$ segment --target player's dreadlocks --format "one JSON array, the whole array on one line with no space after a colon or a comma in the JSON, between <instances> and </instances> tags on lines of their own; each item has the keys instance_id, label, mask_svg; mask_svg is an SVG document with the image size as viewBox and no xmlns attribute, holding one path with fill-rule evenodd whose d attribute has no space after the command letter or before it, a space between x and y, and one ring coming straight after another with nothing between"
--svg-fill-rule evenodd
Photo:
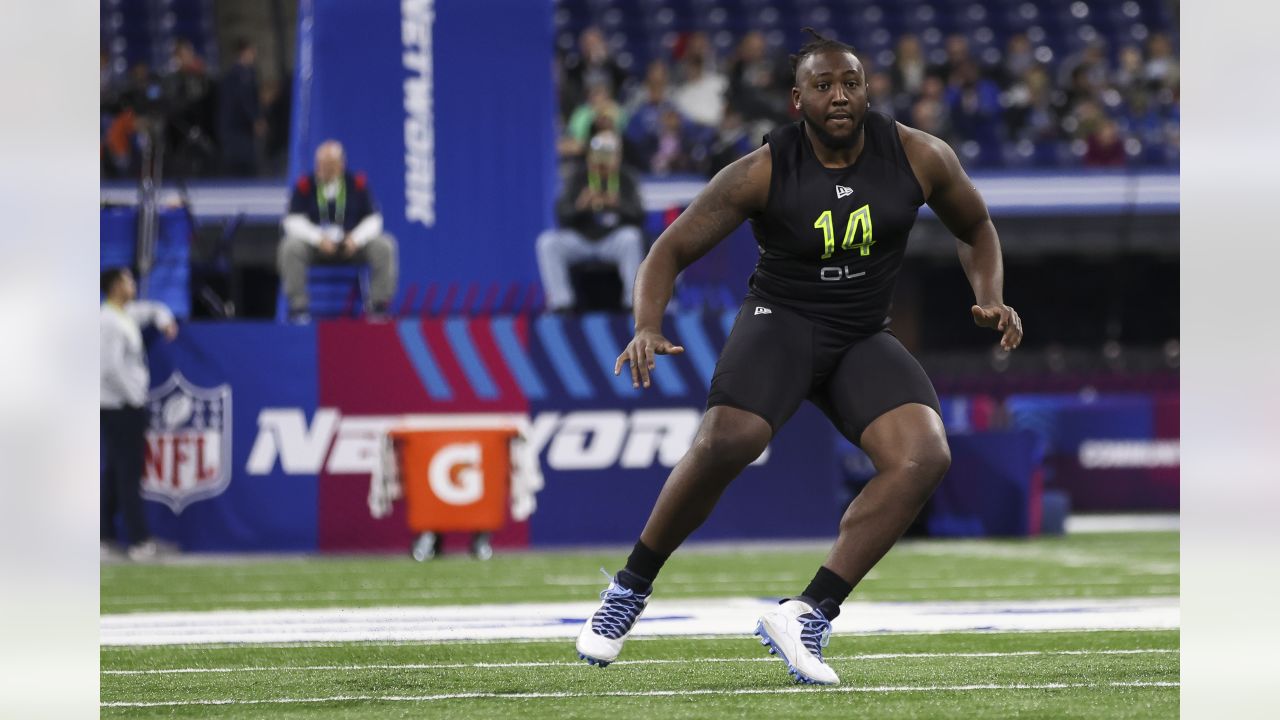
<instances>
[{"instance_id":1,"label":"player's dreadlocks","mask_svg":"<svg viewBox=\"0 0 1280 720\"><path fill-rule=\"evenodd\" d=\"M805 58L813 54L831 51L839 51L857 54L851 46L833 39L826 38L810 27L805 27L801 30L812 35L813 39L801 47L798 53L789 56L793 75Z\"/></svg>"}]
</instances>

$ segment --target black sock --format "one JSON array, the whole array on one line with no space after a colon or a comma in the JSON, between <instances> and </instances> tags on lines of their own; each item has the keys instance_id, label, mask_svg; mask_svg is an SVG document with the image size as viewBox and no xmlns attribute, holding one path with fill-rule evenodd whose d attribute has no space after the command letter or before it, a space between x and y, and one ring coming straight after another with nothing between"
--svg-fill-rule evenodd
<instances>
[{"instance_id":1,"label":"black sock","mask_svg":"<svg viewBox=\"0 0 1280 720\"><path fill-rule=\"evenodd\" d=\"M650 589L651 585L669 556L657 553L646 546L641 541L637 541L629 557L623 570L618 572L618 580L621 585L639 593L645 593Z\"/></svg>"},{"instance_id":2,"label":"black sock","mask_svg":"<svg viewBox=\"0 0 1280 720\"><path fill-rule=\"evenodd\" d=\"M853 586L828 568L821 566L809 584L800 596L800 599L815 608L829 600L824 609L824 613L830 620L836 616L825 610L833 607L838 615L838 607L851 593Z\"/></svg>"}]
</instances>

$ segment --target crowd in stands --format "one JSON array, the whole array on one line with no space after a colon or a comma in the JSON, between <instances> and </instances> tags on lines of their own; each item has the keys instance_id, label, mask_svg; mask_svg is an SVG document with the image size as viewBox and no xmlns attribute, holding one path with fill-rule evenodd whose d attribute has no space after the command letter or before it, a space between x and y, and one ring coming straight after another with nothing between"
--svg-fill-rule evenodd
<instances>
[{"instance_id":1,"label":"crowd in stands","mask_svg":"<svg viewBox=\"0 0 1280 720\"><path fill-rule=\"evenodd\" d=\"M165 175L183 177L208 176L235 177L276 176L283 174L287 154L290 102L288 88L280 83L259 83L256 48L245 39L236 42L234 62L221 74L214 73L188 40L177 40L167 67L155 68L138 61L122 74L115 71L105 50L100 55L100 165L103 178L137 178L147 155L162 151Z\"/></svg>"},{"instance_id":2,"label":"crowd in stands","mask_svg":"<svg viewBox=\"0 0 1280 720\"><path fill-rule=\"evenodd\" d=\"M1168 35L1153 33L1142 43L1110 48L1100 39L1059 60L1037 48L1025 34L1012 34L998 62L984 62L972 52L967 37L958 33L947 38L942 62L929 62L916 35L901 34L891 54L860 57L866 71L872 107L949 142L968 168L1177 166L1179 139L1179 71L1174 46ZM761 31L744 32L728 55L720 58L705 32L678 33L665 56L653 60L639 73L629 73L613 55L599 27L588 27L579 34L576 48L557 55L561 139L557 148L564 159L580 156L589 136L608 129L623 136L625 161L644 175L710 175L758 145L764 133L776 125L800 119L789 101L793 77L787 53L770 47Z\"/></svg>"},{"instance_id":3,"label":"crowd in stands","mask_svg":"<svg viewBox=\"0 0 1280 720\"><path fill-rule=\"evenodd\" d=\"M1179 145L1179 71L1174 44L1167 35L1155 31L1141 43L1110 47L1100 39L1060 59L1045 55L1024 33L1011 35L997 63L978 56L961 33L946 38L944 59L931 63L915 34L899 35L892 52L861 55L874 108L950 142L968 168L1083 167L1177 167ZM730 52L721 54L704 31L677 33L664 56L632 70L619 63L599 27L589 26L579 34L576 48L556 52L561 157L580 158L591 136L608 129L622 137L624 162L645 176L710 175L755 147L770 128L799 118L789 100L793 77L785 49L771 46L759 30L744 32ZM164 148L166 174L181 176L280 176L287 159L290 99L287 84L259 84L254 46L239 41L233 65L216 75L187 41L179 40L167 67L153 68L139 61L122 74L114 72L103 52L101 72L101 166L103 178L136 178L148 149Z\"/></svg>"}]
</instances>

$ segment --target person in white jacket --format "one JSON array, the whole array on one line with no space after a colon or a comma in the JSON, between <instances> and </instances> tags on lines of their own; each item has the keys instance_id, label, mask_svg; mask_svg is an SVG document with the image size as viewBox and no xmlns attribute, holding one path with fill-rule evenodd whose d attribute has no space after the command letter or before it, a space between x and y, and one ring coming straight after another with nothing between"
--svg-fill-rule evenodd
<instances>
[{"instance_id":1,"label":"person in white jacket","mask_svg":"<svg viewBox=\"0 0 1280 720\"><path fill-rule=\"evenodd\" d=\"M100 285L104 298L100 315L101 382L100 387L100 425L105 462L101 498L100 538L104 558L114 552L118 542L116 530L117 515L122 516L128 543L128 557L138 560L155 556L160 549L148 532L140 491L145 455L145 436L149 421L146 406L150 378L141 331L141 326L154 325L171 341L179 330L172 312L162 303L136 300L136 285L131 272L123 267L103 272Z\"/></svg>"}]
</instances>

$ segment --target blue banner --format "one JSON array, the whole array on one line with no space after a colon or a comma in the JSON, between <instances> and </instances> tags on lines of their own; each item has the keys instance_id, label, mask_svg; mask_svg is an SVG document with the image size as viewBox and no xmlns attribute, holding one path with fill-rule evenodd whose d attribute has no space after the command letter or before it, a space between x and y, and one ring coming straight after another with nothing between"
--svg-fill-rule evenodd
<instances>
[{"instance_id":1,"label":"blue banner","mask_svg":"<svg viewBox=\"0 0 1280 720\"><path fill-rule=\"evenodd\" d=\"M264 323L185 323L175 342L152 339L149 451L143 488L154 533L195 551L404 551L413 537L402 514L374 515L368 501L382 431L414 415L450 413L517 413L530 418L529 443L538 456L545 485L537 495L537 509L511 542L530 545L628 543L636 539L668 474L690 446L702 417L712 370L734 316L730 312L677 312L668 317L668 336L687 352L659 358L653 386L642 392L612 372L614 359L630 334L630 318L619 314L453 316L379 324L340 319L302 327ZM695 539L834 537L848 494L842 460L851 448L819 411L806 404L775 436L766 454L732 483ZM1037 497L1032 475L1041 458L1035 433L1027 431L950 435L954 463L926 518L933 535L1031 534ZM868 478L875 470L866 462L856 470Z\"/></svg>"},{"instance_id":2,"label":"blue banner","mask_svg":"<svg viewBox=\"0 0 1280 720\"><path fill-rule=\"evenodd\" d=\"M331 137L345 144L349 170L366 172L384 217L385 229L399 240L401 287L434 283L531 283L537 280L534 243L538 233L551 225L556 186L551 0L486 0L442 2L431 0L302 0L299 7L298 46L290 159L291 179L310 171L317 144Z\"/></svg>"},{"instance_id":3,"label":"blue banner","mask_svg":"<svg viewBox=\"0 0 1280 720\"><path fill-rule=\"evenodd\" d=\"M151 391L147 465L142 486L152 533L177 542L186 550L205 551L259 550L310 551L317 549L317 485L315 475L297 474L277 462L264 473L253 477L247 471L254 451L259 453L260 417L274 407L298 412L301 420L309 421L317 406L316 335L315 327L282 326L268 323L193 323L185 325L173 343L155 338L150 349Z\"/></svg>"}]
</instances>

